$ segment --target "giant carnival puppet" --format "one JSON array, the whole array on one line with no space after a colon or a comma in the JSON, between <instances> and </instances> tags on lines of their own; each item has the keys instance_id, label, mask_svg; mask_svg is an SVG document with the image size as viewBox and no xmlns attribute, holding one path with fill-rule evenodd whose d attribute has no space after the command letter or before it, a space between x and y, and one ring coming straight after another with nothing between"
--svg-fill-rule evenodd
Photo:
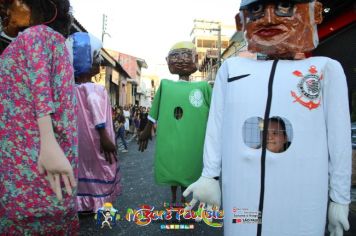
<instances>
[{"instance_id":1,"label":"giant carnival puppet","mask_svg":"<svg viewBox=\"0 0 356 236\"><path fill-rule=\"evenodd\" d=\"M76 210L75 198L77 170L77 126L73 74L73 70L65 44L65 39L68 35L72 19L69 0L0 0L0 31L13 39L0 56L0 235L76 235L79 230L79 223Z\"/></svg>"},{"instance_id":2,"label":"giant carnival puppet","mask_svg":"<svg viewBox=\"0 0 356 236\"><path fill-rule=\"evenodd\" d=\"M214 87L204 146L204 165L201 178L184 191L185 196L192 192L193 196L190 208L198 201L204 202L210 205L220 205L220 189L219 182L213 178L222 175L222 189L224 216L224 235L238 235L249 236L253 235L274 236L302 235L319 236L324 235L328 203L329 201L328 226L331 235L343 235L343 230L348 230L348 206L350 202L351 151L350 121L346 80L342 67L337 61L324 57L311 57L306 59L296 60L295 55L312 51L318 44L316 25L322 22L322 4L312 0L271 1L251 0L242 0L239 14L236 17L237 28L245 33L249 51L267 55L267 59L263 61L236 57L226 60L219 70ZM271 118L284 121L287 132L279 140L289 145L277 152L269 146L277 145L277 141L268 136L285 133L283 129L271 132L270 124Z\"/></svg>"},{"instance_id":3,"label":"giant carnival puppet","mask_svg":"<svg viewBox=\"0 0 356 236\"><path fill-rule=\"evenodd\" d=\"M102 59L100 55L100 51L102 47L102 42L90 33L82 32L76 32L68 37L67 44L73 56L73 63L75 79L76 84L75 89L77 101L78 117L78 144L79 162L78 185L77 200L79 212L96 212L106 202L114 202L121 192L119 166L117 159L115 140L115 136L112 119L112 111L109 96L104 86L92 82L91 78L100 72L100 63Z\"/></svg>"},{"instance_id":4,"label":"giant carnival puppet","mask_svg":"<svg viewBox=\"0 0 356 236\"><path fill-rule=\"evenodd\" d=\"M140 136L140 150L144 150L147 146L147 142L151 129L152 125L158 121L155 158L154 170L156 183L171 186L172 196L171 202L175 204L177 187L181 186L183 192L187 186L196 181L199 177L201 173L203 162L203 148L206 126L210 104L211 92L211 86L206 82L189 82L190 75L197 70L197 55L194 43L182 41L175 44L170 50L167 59L168 66L171 73L179 75L179 81L166 80L162 80L159 88L156 94L149 115L149 121L144 130ZM185 202L183 195L180 201Z\"/></svg>"}]
</instances>

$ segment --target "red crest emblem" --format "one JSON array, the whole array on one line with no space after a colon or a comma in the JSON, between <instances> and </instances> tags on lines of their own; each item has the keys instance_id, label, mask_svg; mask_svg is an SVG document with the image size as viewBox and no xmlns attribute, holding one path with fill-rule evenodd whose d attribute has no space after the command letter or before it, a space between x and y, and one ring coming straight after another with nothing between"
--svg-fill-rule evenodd
<instances>
[{"instance_id":1,"label":"red crest emblem","mask_svg":"<svg viewBox=\"0 0 356 236\"><path fill-rule=\"evenodd\" d=\"M300 78L301 78L298 84L297 85L298 92L292 91L291 92L292 97L295 99L293 102L297 102L306 107L310 110L318 108L320 105L320 101L321 85L322 75L319 76L317 70L315 66L311 66L308 71L309 73L305 75L301 72L297 70L293 72L293 76L294 75Z\"/></svg>"}]
</instances>

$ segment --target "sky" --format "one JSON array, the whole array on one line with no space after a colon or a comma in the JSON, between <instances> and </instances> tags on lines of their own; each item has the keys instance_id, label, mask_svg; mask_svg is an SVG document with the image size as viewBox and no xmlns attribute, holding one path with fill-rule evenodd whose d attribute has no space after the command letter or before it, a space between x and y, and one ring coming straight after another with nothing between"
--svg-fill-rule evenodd
<instances>
[{"instance_id":1,"label":"sky","mask_svg":"<svg viewBox=\"0 0 356 236\"><path fill-rule=\"evenodd\" d=\"M169 50L174 43L181 41L191 41L190 34L193 27L193 19L202 19L214 21L221 21L227 24L234 25L234 18L239 8L240 0L135 0L123 1L119 0L70 0L74 16L86 29L89 32L101 39L102 25L103 14L107 15L107 31L110 35L104 35L104 48L115 50L124 53L143 59L148 63L148 69L143 71L143 73L152 74L158 74L160 78L172 76L168 70L165 60Z\"/></svg>"}]
</instances>

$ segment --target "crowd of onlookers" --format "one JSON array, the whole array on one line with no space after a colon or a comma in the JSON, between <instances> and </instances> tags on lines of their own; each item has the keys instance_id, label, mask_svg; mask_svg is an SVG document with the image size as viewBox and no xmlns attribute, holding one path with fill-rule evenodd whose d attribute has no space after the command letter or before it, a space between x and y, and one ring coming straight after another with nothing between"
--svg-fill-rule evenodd
<instances>
[{"instance_id":1,"label":"crowd of onlookers","mask_svg":"<svg viewBox=\"0 0 356 236\"><path fill-rule=\"evenodd\" d=\"M144 129L147 123L149 110L150 109L143 106L134 105L130 105L120 106L113 106L113 121L117 144L120 139L122 143L122 148L119 147L119 150L123 152L128 152L128 139L130 135L130 140L135 139L137 142L139 133Z\"/></svg>"}]
</instances>

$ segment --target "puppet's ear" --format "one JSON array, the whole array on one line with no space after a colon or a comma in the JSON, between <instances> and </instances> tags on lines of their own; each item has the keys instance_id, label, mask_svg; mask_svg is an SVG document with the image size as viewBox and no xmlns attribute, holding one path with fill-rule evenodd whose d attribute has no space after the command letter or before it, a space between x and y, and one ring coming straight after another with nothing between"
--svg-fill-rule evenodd
<instances>
[{"instance_id":1,"label":"puppet's ear","mask_svg":"<svg viewBox=\"0 0 356 236\"><path fill-rule=\"evenodd\" d=\"M317 1L315 3L314 12L314 16L315 20L314 18L316 24L321 24L322 20L323 20L322 11L323 13L323 8L322 3L321 3Z\"/></svg>"},{"instance_id":2,"label":"puppet's ear","mask_svg":"<svg viewBox=\"0 0 356 236\"><path fill-rule=\"evenodd\" d=\"M235 19L236 27L237 31L242 31L243 27L243 23L241 21L241 17L240 13L238 13L235 15Z\"/></svg>"}]
</instances>

